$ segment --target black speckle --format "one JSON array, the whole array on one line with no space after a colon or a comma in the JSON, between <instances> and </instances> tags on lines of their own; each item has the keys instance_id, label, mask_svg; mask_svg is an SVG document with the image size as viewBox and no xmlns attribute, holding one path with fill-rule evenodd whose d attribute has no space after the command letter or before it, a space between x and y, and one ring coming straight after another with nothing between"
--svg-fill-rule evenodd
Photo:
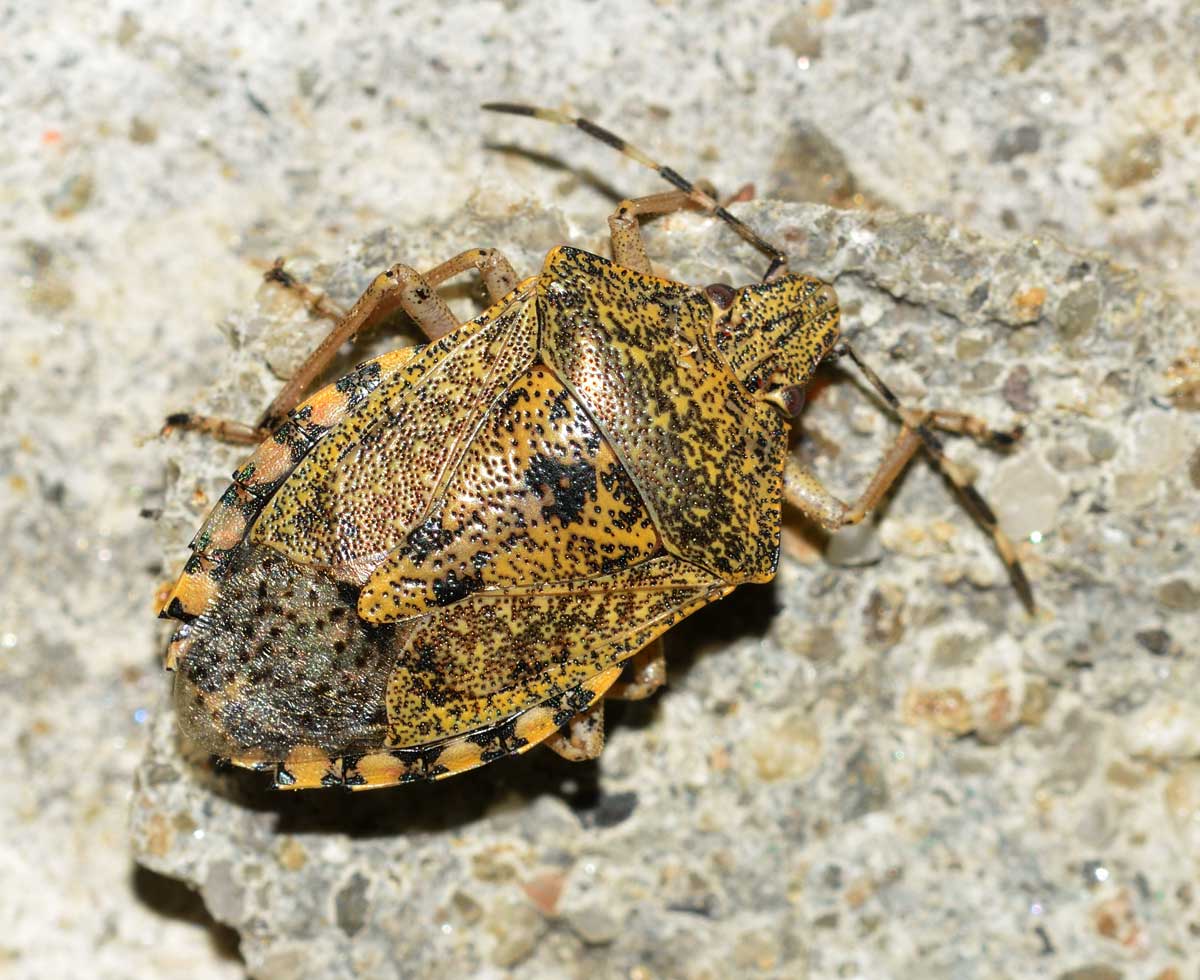
<instances>
[{"instance_id":1,"label":"black speckle","mask_svg":"<svg viewBox=\"0 0 1200 980\"><path fill-rule=\"evenodd\" d=\"M432 586L435 602L440 606L449 605L466 597L481 587L482 583L480 578L473 576L458 576L452 569L443 578L434 580Z\"/></svg>"},{"instance_id":2,"label":"black speckle","mask_svg":"<svg viewBox=\"0 0 1200 980\"><path fill-rule=\"evenodd\" d=\"M567 464L537 453L532 459L529 470L525 473L525 483L532 491L541 492L548 489L553 496L555 502L542 508L543 516L548 519L556 517L565 525L580 522L587 499L594 498L597 479L593 466L587 461L571 464Z\"/></svg>"}]
</instances>

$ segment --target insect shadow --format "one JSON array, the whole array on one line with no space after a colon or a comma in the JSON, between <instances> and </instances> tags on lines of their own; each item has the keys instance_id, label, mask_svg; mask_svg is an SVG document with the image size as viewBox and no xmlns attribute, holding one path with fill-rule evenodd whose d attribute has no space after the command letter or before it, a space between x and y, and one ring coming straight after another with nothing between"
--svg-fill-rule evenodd
<instances>
[{"instance_id":1,"label":"insect shadow","mask_svg":"<svg viewBox=\"0 0 1200 980\"><path fill-rule=\"evenodd\" d=\"M488 142L484 144L486 150L513 157L519 157L535 164L539 167L570 174L614 204L618 203L627 197L611 183L589 168L570 163L554 155L533 151L517 144L502 142Z\"/></svg>"}]
</instances>

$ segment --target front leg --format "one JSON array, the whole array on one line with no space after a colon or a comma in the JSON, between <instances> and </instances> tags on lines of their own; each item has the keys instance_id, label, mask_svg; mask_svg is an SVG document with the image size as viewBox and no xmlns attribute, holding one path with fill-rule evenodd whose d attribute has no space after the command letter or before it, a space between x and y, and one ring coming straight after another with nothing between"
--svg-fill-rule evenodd
<instances>
[{"instance_id":1,"label":"front leg","mask_svg":"<svg viewBox=\"0 0 1200 980\"><path fill-rule=\"evenodd\" d=\"M978 440L1005 447L1013 444L1020 434L992 430L984 421L960 412L910 410L899 406L892 395L893 406L902 423L901 430L856 502L852 506L831 493L818 478L790 456L785 463L783 485L785 500L808 518L830 532L861 522L880 503L916 452L923 447L928 451L938 468L953 485L975 519L990 535L1022 602L1031 613L1036 609L1031 588L1017 557L1014 543L1000 527L994 513L963 469L944 454L940 440L930 430L934 427L970 435Z\"/></svg>"}]
</instances>

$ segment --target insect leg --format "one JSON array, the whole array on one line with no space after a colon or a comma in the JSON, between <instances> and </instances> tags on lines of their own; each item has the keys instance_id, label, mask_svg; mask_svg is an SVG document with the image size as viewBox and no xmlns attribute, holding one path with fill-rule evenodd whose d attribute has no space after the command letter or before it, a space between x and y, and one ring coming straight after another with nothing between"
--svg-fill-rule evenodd
<instances>
[{"instance_id":1,"label":"insect leg","mask_svg":"<svg viewBox=\"0 0 1200 980\"><path fill-rule=\"evenodd\" d=\"M259 429L273 429L300 400L307 389L324 371L342 345L353 339L361 332L386 319L398 309L403 309L431 340L436 340L459 326L459 321L436 291L438 285L455 275L472 268L479 270L493 299L504 295L516 285L516 276L510 263L495 249L479 248L466 251L443 263L423 275L407 265L398 264L375 279L360 298L305 361L276 397L258 422Z\"/></svg>"},{"instance_id":2,"label":"insect leg","mask_svg":"<svg viewBox=\"0 0 1200 980\"><path fill-rule=\"evenodd\" d=\"M324 293L314 289L297 278L285 268L285 260L279 257L263 277L266 282L272 283L287 291L294 293L305 305L311 315L318 316L336 322L345 316L345 311L327 297Z\"/></svg>"},{"instance_id":3,"label":"insect leg","mask_svg":"<svg viewBox=\"0 0 1200 980\"><path fill-rule=\"evenodd\" d=\"M652 270L642 237L639 221L640 216L667 213L689 207L703 207L704 205L688 192L680 190L624 200L608 219L614 261L624 267L640 273L651 274Z\"/></svg>"},{"instance_id":4,"label":"insect leg","mask_svg":"<svg viewBox=\"0 0 1200 980\"><path fill-rule=\"evenodd\" d=\"M624 200L608 218L613 256L614 261L619 265L639 273L652 274L651 264L645 249L638 218L642 216L668 213L690 207L705 207L702 201L691 193L680 190Z\"/></svg>"},{"instance_id":5,"label":"insect leg","mask_svg":"<svg viewBox=\"0 0 1200 980\"><path fill-rule=\"evenodd\" d=\"M503 254L493 248L476 248L461 253L426 273L424 278L429 285L436 286L454 276L473 268L479 272L486 288L490 302L495 303L505 297L518 283L518 278L511 264Z\"/></svg>"},{"instance_id":6,"label":"insect leg","mask_svg":"<svg viewBox=\"0 0 1200 980\"><path fill-rule=\"evenodd\" d=\"M654 171L715 216L725 222L747 242L769 257L770 263L763 281L772 280L787 272L787 258L781 249L765 240L755 231L730 213L719 201L671 168L660 164L644 152L608 130L588 120L551 109L520 104L499 102L483 104L485 110L529 117L557 124L573 126Z\"/></svg>"},{"instance_id":7,"label":"insect leg","mask_svg":"<svg viewBox=\"0 0 1200 980\"><path fill-rule=\"evenodd\" d=\"M278 426L330 364L340 348L363 331L385 320L398 309L403 309L432 341L458 327L459 321L435 289L441 282L471 268L478 269L493 302L506 294L517 284L516 274L507 259L495 249L477 248L461 253L423 275L411 267L399 264L376 278L350 310L340 317L323 341L312 351L294 375L282 388L254 426L187 413L169 415L163 430L164 435L175 428L202 431L231 442L254 443L262 441Z\"/></svg>"},{"instance_id":8,"label":"insect leg","mask_svg":"<svg viewBox=\"0 0 1200 980\"><path fill-rule=\"evenodd\" d=\"M848 345L842 344L838 351L851 357L902 422L901 430L854 506L847 504L828 491L816 477L790 458L785 465L784 494L788 501L808 517L830 531L858 523L877 506L916 452L924 448L955 488L974 519L989 533L1022 602L1032 614L1036 606L1028 580L1018 560L1013 542L1000 527L993 511L977 490L965 470L946 456L941 442L933 432L932 426L963 433L1003 446L1012 445L1020 433L994 431L983 421L964 413L943 411L918 411L904 408L894 394Z\"/></svg>"},{"instance_id":9,"label":"insect leg","mask_svg":"<svg viewBox=\"0 0 1200 980\"><path fill-rule=\"evenodd\" d=\"M925 426L956 434L967 435L982 444L989 444L997 448L1006 449L1016 444L1023 434L1023 429L1019 426L1011 430L995 430L984 420L976 416L961 412L944 410L932 410L927 412L924 421Z\"/></svg>"},{"instance_id":10,"label":"insect leg","mask_svg":"<svg viewBox=\"0 0 1200 980\"><path fill-rule=\"evenodd\" d=\"M622 676L608 691L606 696L622 700L640 700L648 697L666 683L666 666L661 635L625 662Z\"/></svg>"},{"instance_id":11,"label":"insect leg","mask_svg":"<svg viewBox=\"0 0 1200 980\"><path fill-rule=\"evenodd\" d=\"M602 752L605 741L604 714L604 700L600 699L584 710L575 715L557 732L547 738L543 744L564 758L570 761L586 761L597 758Z\"/></svg>"}]
</instances>

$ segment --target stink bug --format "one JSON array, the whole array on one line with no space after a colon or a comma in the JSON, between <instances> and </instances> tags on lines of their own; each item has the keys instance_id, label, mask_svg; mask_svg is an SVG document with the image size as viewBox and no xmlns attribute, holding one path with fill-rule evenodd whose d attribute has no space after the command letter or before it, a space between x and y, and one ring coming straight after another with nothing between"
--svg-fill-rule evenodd
<instances>
[{"instance_id":1,"label":"stink bug","mask_svg":"<svg viewBox=\"0 0 1200 980\"><path fill-rule=\"evenodd\" d=\"M1002 442L1013 438L961 413L907 410L840 336L838 300L829 284L787 270L787 258L703 190L596 124L549 110L497 103L485 108L574 126L660 173L675 190L623 202L609 218L613 259L557 245L536 275L520 280L501 253L484 247L465 252L422 275L400 264L377 277L347 313L313 304L337 323L253 427L183 414L167 422L259 444L197 534L184 572L165 600L163 615L182 621L167 650L181 727L194 742L240 766L274 770L277 786L366 788L448 776L544 742L570 759L592 758L603 747L603 697L645 697L665 680L660 637L670 626L743 583L769 581L776 571L784 499L828 530L856 523L877 503L918 448L930 453L992 536L1023 601L1033 608L1028 584L989 508L941 449L934 427ZM832 357L850 357L900 419L901 431L857 503L845 505L788 454L788 434L817 365ZM718 284L699 289L653 275L638 219L687 207L713 213L770 259L763 281L738 288ZM305 391L346 341L401 308L410 314L430 343L385 353L302 401ZM443 280L476 268L492 301L486 312L461 325L435 290ZM304 290L278 268L271 275L284 286Z\"/></svg>"}]
</instances>

